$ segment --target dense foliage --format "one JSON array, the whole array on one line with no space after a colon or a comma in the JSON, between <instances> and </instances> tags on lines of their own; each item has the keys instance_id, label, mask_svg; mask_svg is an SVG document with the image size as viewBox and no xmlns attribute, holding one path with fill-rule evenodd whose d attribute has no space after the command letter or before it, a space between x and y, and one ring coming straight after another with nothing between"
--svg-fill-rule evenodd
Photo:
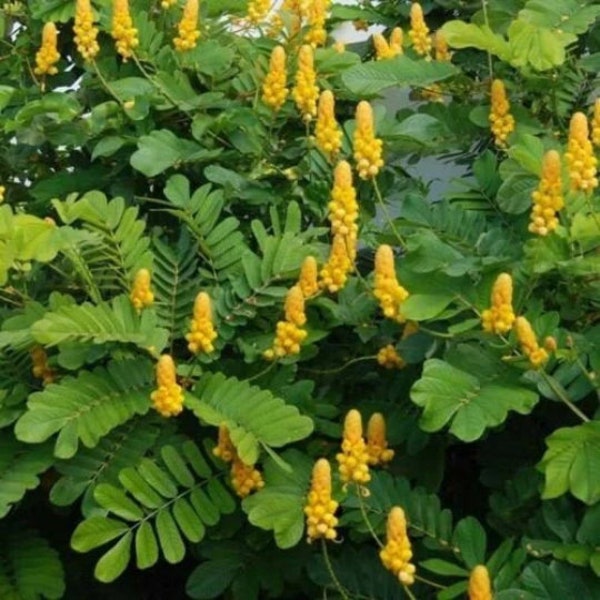
<instances>
[{"instance_id":1,"label":"dense foliage","mask_svg":"<svg viewBox=\"0 0 600 600\"><path fill-rule=\"evenodd\" d=\"M323 0L285 0L281 10L262 0L129 0L31 0L0 5L0 598L255 598L490 599L503 600L600 598L600 205L595 155L600 147L600 6L592 0L431 0L420 5L387 1L343 6ZM330 33L342 22L384 29L363 43L337 44Z\"/></svg>"}]
</instances>

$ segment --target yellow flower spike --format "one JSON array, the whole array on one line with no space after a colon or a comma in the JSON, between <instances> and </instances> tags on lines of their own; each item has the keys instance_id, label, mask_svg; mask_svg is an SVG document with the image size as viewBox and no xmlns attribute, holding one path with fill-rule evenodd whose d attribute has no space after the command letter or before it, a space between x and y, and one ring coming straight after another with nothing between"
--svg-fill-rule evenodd
<instances>
[{"instance_id":1,"label":"yellow flower spike","mask_svg":"<svg viewBox=\"0 0 600 600\"><path fill-rule=\"evenodd\" d=\"M327 37L327 33L325 28L326 18L326 0L313 0L308 11L308 23L309 29L304 39L305 43L311 44L314 47L322 46L325 44Z\"/></svg>"},{"instance_id":2,"label":"yellow flower spike","mask_svg":"<svg viewBox=\"0 0 600 600\"><path fill-rule=\"evenodd\" d=\"M570 180L570 186L573 191L582 191L588 194L592 192L598 185L597 170L597 160L594 155L592 144L589 138L587 117L584 113L578 112L571 117L567 151L565 154L565 158L568 168Z\"/></svg>"},{"instance_id":3,"label":"yellow flower spike","mask_svg":"<svg viewBox=\"0 0 600 600\"><path fill-rule=\"evenodd\" d=\"M193 316L190 327L190 331L185 336L188 343L188 348L192 353L196 354L200 352L209 353L214 351L213 341L217 338L217 334L214 328L210 296L205 292L200 292L196 297L194 305Z\"/></svg>"},{"instance_id":4,"label":"yellow flower spike","mask_svg":"<svg viewBox=\"0 0 600 600\"><path fill-rule=\"evenodd\" d=\"M113 12L112 29L111 34L115 41L117 52L126 60L132 56L133 51L139 44L138 31L133 25L133 21L130 13L129 0L113 0Z\"/></svg>"},{"instance_id":5,"label":"yellow flower spike","mask_svg":"<svg viewBox=\"0 0 600 600\"><path fill-rule=\"evenodd\" d=\"M308 298L314 296L319 291L318 280L318 267L316 259L312 256L307 256L302 264L298 284L302 291L304 298Z\"/></svg>"},{"instance_id":6,"label":"yellow flower spike","mask_svg":"<svg viewBox=\"0 0 600 600\"><path fill-rule=\"evenodd\" d=\"M374 295L376 297L385 316L402 324L405 320L401 312L401 304L409 297L409 293L398 281L395 270L393 250L390 246L385 244L378 247L375 258L375 272Z\"/></svg>"},{"instance_id":7,"label":"yellow flower spike","mask_svg":"<svg viewBox=\"0 0 600 600\"><path fill-rule=\"evenodd\" d=\"M429 61L432 44L429 33L430 31L425 21L422 8L418 2L414 2L411 6L410 14L411 26L409 33L415 52L419 55L424 57Z\"/></svg>"},{"instance_id":8,"label":"yellow flower spike","mask_svg":"<svg viewBox=\"0 0 600 600\"><path fill-rule=\"evenodd\" d=\"M442 62L450 62L452 57L452 53L450 51L445 37L442 31L437 31L433 37L433 42L435 54L435 60Z\"/></svg>"},{"instance_id":9,"label":"yellow flower spike","mask_svg":"<svg viewBox=\"0 0 600 600\"><path fill-rule=\"evenodd\" d=\"M350 483L365 484L369 482L371 477L369 471L369 455L365 441L363 437L362 419L360 414L356 409L352 409L345 416L342 446L342 452L335 455L339 465L340 480L344 483Z\"/></svg>"},{"instance_id":10,"label":"yellow flower spike","mask_svg":"<svg viewBox=\"0 0 600 600\"><path fill-rule=\"evenodd\" d=\"M515 130L515 122L513 117L510 112L510 104L508 99L503 81L499 79L495 79L492 83L491 90L491 108L489 116L489 120L491 125L491 130L494 136L496 145L501 148L505 148L507 144L507 138Z\"/></svg>"},{"instance_id":11,"label":"yellow flower spike","mask_svg":"<svg viewBox=\"0 0 600 600\"><path fill-rule=\"evenodd\" d=\"M252 465L246 465L238 456L234 456L231 466L231 484L238 497L244 498L253 492L264 488L264 481L260 472Z\"/></svg>"},{"instance_id":12,"label":"yellow flower spike","mask_svg":"<svg viewBox=\"0 0 600 600\"><path fill-rule=\"evenodd\" d=\"M319 94L319 89L316 83L316 73L314 67L314 59L313 50L311 45L306 44L300 47L298 58L298 69L296 74L295 85L292 91L292 95L301 114L304 121L309 122L317 115L317 101Z\"/></svg>"},{"instance_id":13,"label":"yellow flower spike","mask_svg":"<svg viewBox=\"0 0 600 600\"><path fill-rule=\"evenodd\" d=\"M32 362L32 373L34 377L41 379L44 385L46 385L54 382L55 378L55 373L52 368L49 367L47 354L45 350L42 346L36 345L30 351L30 355Z\"/></svg>"},{"instance_id":14,"label":"yellow flower spike","mask_svg":"<svg viewBox=\"0 0 600 600\"><path fill-rule=\"evenodd\" d=\"M339 505L332 498L331 466L327 459L322 458L317 460L313 468L311 485L304 511L306 518L307 542L310 543L317 539L335 540L338 535L335 528L338 523L335 513Z\"/></svg>"},{"instance_id":15,"label":"yellow flower spike","mask_svg":"<svg viewBox=\"0 0 600 600\"><path fill-rule=\"evenodd\" d=\"M94 26L94 14L91 5L90 0L76 0L74 25L73 29L75 34L74 39L78 51L85 61L92 61L99 52L99 46L97 40L98 32L98 28Z\"/></svg>"},{"instance_id":16,"label":"yellow flower spike","mask_svg":"<svg viewBox=\"0 0 600 600\"><path fill-rule=\"evenodd\" d=\"M307 338L307 331L301 327L306 323L306 318L304 302L304 296L301 287L297 284L290 289L287 294L284 308L285 312L285 320L279 321L276 326L276 333L272 348L266 350L263 354L264 358L270 360L300 353L302 342Z\"/></svg>"},{"instance_id":17,"label":"yellow flower spike","mask_svg":"<svg viewBox=\"0 0 600 600\"><path fill-rule=\"evenodd\" d=\"M317 147L330 159L334 158L340 152L342 141L342 131L335 117L335 99L333 94L330 90L326 90L321 93L319 99L317 117L315 128L315 138Z\"/></svg>"},{"instance_id":18,"label":"yellow flower spike","mask_svg":"<svg viewBox=\"0 0 600 600\"><path fill-rule=\"evenodd\" d=\"M369 455L369 465L374 466L389 462L393 459L394 451L388 448L388 444L386 436L386 424L384 416L380 413L375 412L370 418L367 427L367 451Z\"/></svg>"},{"instance_id":19,"label":"yellow flower spike","mask_svg":"<svg viewBox=\"0 0 600 600\"><path fill-rule=\"evenodd\" d=\"M352 170L350 164L346 161L341 160L336 166L334 172L334 184L331 193L331 199L328 205L329 211L329 219L331 223L331 231L334 236L339 234L347 238L356 239L358 231L358 204L356 198L356 191L353 184Z\"/></svg>"},{"instance_id":20,"label":"yellow flower spike","mask_svg":"<svg viewBox=\"0 0 600 600\"><path fill-rule=\"evenodd\" d=\"M386 544L380 551L379 555L384 567L393 573L403 585L410 585L414 583L416 567L410 561L413 555L410 541L407 531L407 524L405 514L402 508L393 506L388 515L386 531Z\"/></svg>"},{"instance_id":21,"label":"yellow flower spike","mask_svg":"<svg viewBox=\"0 0 600 600\"><path fill-rule=\"evenodd\" d=\"M594 105L594 112L592 120L592 142L596 147L600 147L600 98L596 98Z\"/></svg>"},{"instance_id":22,"label":"yellow flower spike","mask_svg":"<svg viewBox=\"0 0 600 600\"><path fill-rule=\"evenodd\" d=\"M266 18L269 12L271 5L271 0L251 0L248 4L247 18L250 23L257 25L263 22Z\"/></svg>"},{"instance_id":23,"label":"yellow flower spike","mask_svg":"<svg viewBox=\"0 0 600 600\"><path fill-rule=\"evenodd\" d=\"M530 219L529 232L544 236L554 231L559 223L557 214L564 206L564 202L562 190L563 186L561 172L561 161L559 153L554 150L550 150L544 155L540 182L537 189L532 194L533 204Z\"/></svg>"},{"instance_id":24,"label":"yellow flower spike","mask_svg":"<svg viewBox=\"0 0 600 600\"><path fill-rule=\"evenodd\" d=\"M56 27L53 22L46 22L42 31L42 43L40 48L35 57L36 65L33 72L37 75L54 75L58 73L56 65L60 59L60 55L57 49L57 39L58 35Z\"/></svg>"},{"instance_id":25,"label":"yellow flower spike","mask_svg":"<svg viewBox=\"0 0 600 600\"><path fill-rule=\"evenodd\" d=\"M379 365L387 369L401 369L405 367L406 363L398 353L392 344L388 344L380 349L377 354L377 361Z\"/></svg>"},{"instance_id":26,"label":"yellow flower spike","mask_svg":"<svg viewBox=\"0 0 600 600\"><path fill-rule=\"evenodd\" d=\"M390 48L388 43L384 37L381 33L374 33L372 38L377 60L384 60L392 56Z\"/></svg>"},{"instance_id":27,"label":"yellow flower spike","mask_svg":"<svg viewBox=\"0 0 600 600\"><path fill-rule=\"evenodd\" d=\"M507 333L512 327L515 320L515 316L512 305L513 287L512 277L506 273L501 273L496 279L493 286L491 296L491 307L482 312L482 326L484 331L497 334Z\"/></svg>"},{"instance_id":28,"label":"yellow flower spike","mask_svg":"<svg viewBox=\"0 0 600 600\"><path fill-rule=\"evenodd\" d=\"M382 157L382 141L375 137L375 130L373 112L370 102L362 101L358 105L356 111L356 127L353 140L354 152L354 157L360 178L365 180L375 177L384 163Z\"/></svg>"},{"instance_id":29,"label":"yellow flower spike","mask_svg":"<svg viewBox=\"0 0 600 600\"><path fill-rule=\"evenodd\" d=\"M299 285L295 285L288 291L285 302L285 317L287 321L296 325L301 326L306 324L306 320L304 296L301 288Z\"/></svg>"},{"instance_id":30,"label":"yellow flower spike","mask_svg":"<svg viewBox=\"0 0 600 600\"><path fill-rule=\"evenodd\" d=\"M133 306L138 313L144 309L152 305L154 301L154 295L151 288L151 277L150 272L146 269L140 269L136 273L130 295L130 300Z\"/></svg>"},{"instance_id":31,"label":"yellow flower spike","mask_svg":"<svg viewBox=\"0 0 600 600\"><path fill-rule=\"evenodd\" d=\"M353 260L351 257L351 251L348 247L348 242L342 234L336 234L333 239L330 255L327 262L321 270L319 286L327 290L333 294L343 288L347 280L347 275L354 269Z\"/></svg>"},{"instance_id":32,"label":"yellow flower spike","mask_svg":"<svg viewBox=\"0 0 600 600\"><path fill-rule=\"evenodd\" d=\"M489 574L487 568L483 565L477 565L470 573L468 589L468 594L469 600L493 600L491 584Z\"/></svg>"},{"instance_id":33,"label":"yellow flower spike","mask_svg":"<svg viewBox=\"0 0 600 600\"><path fill-rule=\"evenodd\" d=\"M389 46L393 56L403 54L403 30L399 27L395 27L392 31L390 35Z\"/></svg>"},{"instance_id":34,"label":"yellow flower spike","mask_svg":"<svg viewBox=\"0 0 600 600\"><path fill-rule=\"evenodd\" d=\"M522 352L528 357L532 368L537 369L543 366L549 358L548 353L545 349L539 346L536 335L529 321L523 315L516 318L514 325L518 341L520 343Z\"/></svg>"},{"instance_id":35,"label":"yellow flower spike","mask_svg":"<svg viewBox=\"0 0 600 600\"><path fill-rule=\"evenodd\" d=\"M213 449L213 455L228 463L232 461L236 455L236 450L231 440L229 431L225 424L220 424L218 431L218 443Z\"/></svg>"},{"instance_id":36,"label":"yellow flower spike","mask_svg":"<svg viewBox=\"0 0 600 600\"><path fill-rule=\"evenodd\" d=\"M276 46L271 53L269 70L263 83L262 92L262 100L276 112L282 107L289 93L286 84L287 79L286 62L286 54L283 46Z\"/></svg>"},{"instance_id":37,"label":"yellow flower spike","mask_svg":"<svg viewBox=\"0 0 600 600\"><path fill-rule=\"evenodd\" d=\"M176 416L182 412L184 399L181 386L176 383L176 368L172 357L167 354L163 354L159 359L156 366L156 377L157 389L151 393L151 398L154 409L160 414L165 417Z\"/></svg>"},{"instance_id":38,"label":"yellow flower spike","mask_svg":"<svg viewBox=\"0 0 600 600\"><path fill-rule=\"evenodd\" d=\"M174 37L173 44L178 52L183 52L188 51L196 47L200 34L198 29L199 7L199 0L186 0L183 15L178 25L178 36Z\"/></svg>"}]
</instances>

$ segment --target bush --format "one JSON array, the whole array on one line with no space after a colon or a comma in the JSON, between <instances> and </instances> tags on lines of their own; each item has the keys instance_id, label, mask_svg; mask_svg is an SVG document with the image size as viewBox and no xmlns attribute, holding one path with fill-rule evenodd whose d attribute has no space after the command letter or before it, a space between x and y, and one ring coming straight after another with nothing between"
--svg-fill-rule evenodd
<instances>
[{"instance_id":1,"label":"bush","mask_svg":"<svg viewBox=\"0 0 600 600\"><path fill-rule=\"evenodd\" d=\"M354 6L287 0L277 12L260 0L204 0L179 1L5 2L0 11L1 34L0 277L0 598L94 598L440 598L553 599L600 597L600 421L598 415L600 352L600 224L595 149L600 148L599 5L572 0L468 3L446 0L411 5L393 2ZM347 20L359 28L382 24L384 32L344 47L328 34Z\"/></svg>"}]
</instances>

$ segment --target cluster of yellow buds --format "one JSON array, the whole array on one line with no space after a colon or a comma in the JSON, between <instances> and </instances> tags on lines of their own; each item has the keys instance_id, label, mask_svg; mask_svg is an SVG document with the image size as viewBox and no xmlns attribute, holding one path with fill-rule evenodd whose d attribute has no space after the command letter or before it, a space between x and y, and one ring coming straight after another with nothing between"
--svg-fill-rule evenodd
<instances>
[{"instance_id":1,"label":"cluster of yellow buds","mask_svg":"<svg viewBox=\"0 0 600 600\"><path fill-rule=\"evenodd\" d=\"M286 54L283 46L278 46L273 49L270 58L269 70L262 85L262 98L264 102L274 110L278 111L285 102L289 92L286 86L287 75L286 66Z\"/></svg>"},{"instance_id":2,"label":"cluster of yellow buds","mask_svg":"<svg viewBox=\"0 0 600 600\"><path fill-rule=\"evenodd\" d=\"M130 294L130 300L133 306L138 313L142 311L143 309L152 305L154 301L154 295L151 288L151 276L149 270L144 268L137 271Z\"/></svg>"},{"instance_id":3,"label":"cluster of yellow buds","mask_svg":"<svg viewBox=\"0 0 600 600\"><path fill-rule=\"evenodd\" d=\"M478 565L472 569L470 574L468 586L468 594L469 600L493 600L491 584L488 569L483 565Z\"/></svg>"},{"instance_id":4,"label":"cluster of yellow buds","mask_svg":"<svg viewBox=\"0 0 600 600\"><path fill-rule=\"evenodd\" d=\"M385 317L392 319L402 324L405 320L401 312L401 304L408 298L409 293L398 281L395 270L393 250L389 245L384 244L379 246L376 252L375 263L375 272L374 295L378 300Z\"/></svg>"},{"instance_id":5,"label":"cluster of yellow buds","mask_svg":"<svg viewBox=\"0 0 600 600\"><path fill-rule=\"evenodd\" d=\"M491 108L489 116L489 120L491 125L491 130L494 136L496 145L501 148L506 147L508 137L514 130L515 126L515 122L510 110L510 104L508 99L503 81L499 79L495 79L492 83L491 90Z\"/></svg>"},{"instance_id":6,"label":"cluster of yellow buds","mask_svg":"<svg viewBox=\"0 0 600 600\"><path fill-rule=\"evenodd\" d=\"M294 99L304 121L307 122L311 121L317 114L317 101L319 94L319 89L316 83L316 74L314 66L314 58L313 49L311 45L306 44L301 46L298 56L298 67L296 75L295 84L292 93Z\"/></svg>"},{"instance_id":7,"label":"cluster of yellow buds","mask_svg":"<svg viewBox=\"0 0 600 600\"><path fill-rule=\"evenodd\" d=\"M390 462L394 456L394 451L388 448L388 444L386 436L386 421L381 413L375 412L370 418L367 427L367 443L368 461L369 465L374 466Z\"/></svg>"},{"instance_id":8,"label":"cluster of yellow buds","mask_svg":"<svg viewBox=\"0 0 600 600\"><path fill-rule=\"evenodd\" d=\"M331 193L331 199L328 205L329 211L329 219L331 223L331 231L334 236L339 234L353 242L356 240L358 229L357 221L358 217L358 204L356 198L356 191L353 184L352 172L350 164L346 161L340 161L336 166L334 172L334 184Z\"/></svg>"},{"instance_id":9,"label":"cluster of yellow buds","mask_svg":"<svg viewBox=\"0 0 600 600\"><path fill-rule=\"evenodd\" d=\"M369 455L366 443L363 437L362 417L357 409L351 409L347 414L345 418L344 424L342 446L342 452L335 455L339 465L340 480L345 483L367 484L371 478L369 470Z\"/></svg>"},{"instance_id":10,"label":"cluster of yellow buds","mask_svg":"<svg viewBox=\"0 0 600 600\"><path fill-rule=\"evenodd\" d=\"M55 378L55 373L48 363L48 358L43 346L35 345L30 351L30 355L32 362L32 373L34 377L41 379L44 385L46 385L54 382Z\"/></svg>"},{"instance_id":11,"label":"cluster of yellow buds","mask_svg":"<svg viewBox=\"0 0 600 600\"><path fill-rule=\"evenodd\" d=\"M536 335L529 321L523 315L516 318L514 326L517 337L523 352L529 359L531 366L535 369L539 368L545 364L549 358L548 353L545 349L539 346Z\"/></svg>"},{"instance_id":12,"label":"cluster of yellow buds","mask_svg":"<svg viewBox=\"0 0 600 600\"><path fill-rule=\"evenodd\" d=\"M264 488L264 481L261 473L256 469L254 465L248 465L240 458L232 441L228 430L225 424L220 424L218 432L218 443L213 449L213 454L222 460L227 463L231 463L231 483L234 490L240 498L244 498L254 491Z\"/></svg>"},{"instance_id":13,"label":"cluster of yellow buds","mask_svg":"<svg viewBox=\"0 0 600 600\"><path fill-rule=\"evenodd\" d=\"M99 51L99 46L97 40L98 32L98 28L94 26L94 14L91 5L90 0L77 0L75 9L74 30L75 35L74 40L78 51L87 62L93 60Z\"/></svg>"},{"instance_id":14,"label":"cluster of yellow buds","mask_svg":"<svg viewBox=\"0 0 600 600\"><path fill-rule=\"evenodd\" d=\"M151 393L151 397L154 409L160 414L165 417L176 416L182 412L184 399L182 389L176 380L176 368L172 357L167 354L163 354L159 359L156 366L156 375L157 389Z\"/></svg>"},{"instance_id":15,"label":"cluster of yellow buds","mask_svg":"<svg viewBox=\"0 0 600 600\"><path fill-rule=\"evenodd\" d=\"M433 43L435 55L435 60L442 62L447 62L451 61L452 55L450 51L445 37L442 31L437 31L433 36Z\"/></svg>"},{"instance_id":16,"label":"cluster of yellow buds","mask_svg":"<svg viewBox=\"0 0 600 600\"><path fill-rule=\"evenodd\" d=\"M60 55L57 49L57 30L54 22L46 22L42 31L42 43L40 48L35 57L36 65L34 72L37 75L55 75L58 71L56 64L60 59Z\"/></svg>"},{"instance_id":17,"label":"cluster of yellow buds","mask_svg":"<svg viewBox=\"0 0 600 600\"><path fill-rule=\"evenodd\" d=\"M376 60L383 60L395 57L403 53L402 42L403 44L403 32L400 27L396 27L392 31L390 35L389 43L381 33L377 33L373 35L373 42L376 54Z\"/></svg>"},{"instance_id":18,"label":"cluster of yellow buds","mask_svg":"<svg viewBox=\"0 0 600 600\"><path fill-rule=\"evenodd\" d=\"M326 14L327 0L313 0L308 11L308 23L309 29L306 34L304 39L305 43L311 44L314 47L320 46L324 45L327 37L327 33L325 28L326 18Z\"/></svg>"},{"instance_id":19,"label":"cluster of yellow buds","mask_svg":"<svg viewBox=\"0 0 600 600\"><path fill-rule=\"evenodd\" d=\"M256 25L264 21L268 14L271 6L271 0L251 0L248 4L247 18L250 23Z\"/></svg>"},{"instance_id":20,"label":"cluster of yellow buds","mask_svg":"<svg viewBox=\"0 0 600 600\"><path fill-rule=\"evenodd\" d=\"M377 354L377 360L378 364L387 369L403 369L406 365L404 359L400 356L395 348L393 344L388 344L380 349Z\"/></svg>"},{"instance_id":21,"label":"cluster of yellow buds","mask_svg":"<svg viewBox=\"0 0 600 600\"><path fill-rule=\"evenodd\" d=\"M288 291L285 302L285 320L278 322L276 328L276 334L273 347L265 351L263 355L267 360L271 360L289 355L299 354L302 342L307 338L307 331L301 327L306 324L305 303L302 289L299 285L295 285Z\"/></svg>"},{"instance_id":22,"label":"cluster of yellow buds","mask_svg":"<svg viewBox=\"0 0 600 600\"><path fill-rule=\"evenodd\" d=\"M592 137L592 142L596 147L600 147L600 98L596 98L594 105L594 112L592 120L592 132L591 139Z\"/></svg>"},{"instance_id":23,"label":"cluster of yellow buds","mask_svg":"<svg viewBox=\"0 0 600 600\"><path fill-rule=\"evenodd\" d=\"M396 576L402 584L407 585L414 584L416 567L410 562L413 555L410 541L407 531L407 524L405 514L402 508L396 506L392 508L388 515L386 531L386 544L380 551L380 558L384 566Z\"/></svg>"},{"instance_id":24,"label":"cluster of yellow buds","mask_svg":"<svg viewBox=\"0 0 600 600\"><path fill-rule=\"evenodd\" d=\"M306 517L307 537L308 542L321 538L331 541L337 537L336 526L339 520L334 516L339 504L332 497L331 467L327 459L322 458L317 460L313 468L311 486L304 509Z\"/></svg>"},{"instance_id":25,"label":"cluster of yellow buds","mask_svg":"<svg viewBox=\"0 0 600 600\"><path fill-rule=\"evenodd\" d=\"M214 351L213 341L217 338L217 334L214 328L210 296L205 292L200 292L196 297L194 304L193 317L190 326L190 330L185 336L188 343L188 348L192 353L196 354L200 352L209 353Z\"/></svg>"},{"instance_id":26,"label":"cluster of yellow buds","mask_svg":"<svg viewBox=\"0 0 600 600\"><path fill-rule=\"evenodd\" d=\"M335 117L335 99L333 94L330 90L326 90L321 93L319 99L317 117L315 128L315 138L317 146L328 158L333 159L339 152L341 147L342 131Z\"/></svg>"},{"instance_id":27,"label":"cluster of yellow buds","mask_svg":"<svg viewBox=\"0 0 600 600\"><path fill-rule=\"evenodd\" d=\"M421 5L417 2L415 2L411 5L410 16L411 25L409 33L415 52L419 55L424 57L429 61L432 44L430 36L430 30L426 24Z\"/></svg>"},{"instance_id":28,"label":"cluster of yellow buds","mask_svg":"<svg viewBox=\"0 0 600 600\"><path fill-rule=\"evenodd\" d=\"M515 320L515 316L512 305L513 287L512 277L506 273L501 273L496 279L493 286L491 296L491 307L483 311L482 316L482 324L484 331L498 334L502 334L510 331Z\"/></svg>"},{"instance_id":29,"label":"cluster of yellow buds","mask_svg":"<svg viewBox=\"0 0 600 600\"><path fill-rule=\"evenodd\" d=\"M356 247L349 247L349 239L339 234L334 236L329 257L327 261L321 270L319 284L321 288L327 289L330 293L334 293L343 288L347 280L347 276L354 269L354 258L356 251Z\"/></svg>"},{"instance_id":30,"label":"cluster of yellow buds","mask_svg":"<svg viewBox=\"0 0 600 600\"><path fill-rule=\"evenodd\" d=\"M182 52L190 50L196 47L200 34L198 28L199 4L199 0L187 0L184 8L183 15L178 25L178 35L172 40L177 51Z\"/></svg>"},{"instance_id":31,"label":"cluster of yellow buds","mask_svg":"<svg viewBox=\"0 0 600 600\"><path fill-rule=\"evenodd\" d=\"M133 25L133 21L130 13L129 0L113 0L112 38L114 38L117 52L126 60L132 56L133 51L139 44L138 31Z\"/></svg>"},{"instance_id":32,"label":"cluster of yellow buds","mask_svg":"<svg viewBox=\"0 0 600 600\"><path fill-rule=\"evenodd\" d=\"M582 191L589 194L598 186L597 169L597 160L594 155L592 144L589 138L587 117L584 113L578 112L571 117L567 151L565 155L569 173L571 189L575 191Z\"/></svg>"},{"instance_id":33,"label":"cluster of yellow buds","mask_svg":"<svg viewBox=\"0 0 600 600\"><path fill-rule=\"evenodd\" d=\"M356 162L359 175L362 179L367 179L375 177L384 163L382 157L382 141L375 137L375 130L373 112L372 108L369 102L365 101L360 101L356 110L356 127L353 142L354 158Z\"/></svg>"},{"instance_id":34,"label":"cluster of yellow buds","mask_svg":"<svg viewBox=\"0 0 600 600\"><path fill-rule=\"evenodd\" d=\"M529 225L529 232L544 236L554 231L558 225L557 213L564 207L564 202L562 190L563 186L561 172L561 161L559 153L554 150L550 150L544 155L542 167L542 174L538 188L532 194L533 205L531 215L531 221Z\"/></svg>"},{"instance_id":35,"label":"cluster of yellow buds","mask_svg":"<svg viewBox=\"0 0 600 600\"><path fill-rule=\"evenodd\" d=\"M308 256L304 260L302 264L298 282L304 298L309 298L315 295L319 291L318 278L318 267L316 259L312 256Z\"/></svg>"}]
</instances>

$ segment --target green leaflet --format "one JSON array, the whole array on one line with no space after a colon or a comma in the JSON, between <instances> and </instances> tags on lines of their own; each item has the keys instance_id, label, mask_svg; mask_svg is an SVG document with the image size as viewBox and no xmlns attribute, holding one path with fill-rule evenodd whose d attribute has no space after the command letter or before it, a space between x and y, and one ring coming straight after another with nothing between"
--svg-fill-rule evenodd
<instances>
[{"instance_id":1,"label":"green leaflet","mask_svg":"<svg viewBox=\"0 0 600 600\"><path fill-rule=\"evenodd\" d=\"M29 398L27 412L20 418L15 427L15 435L22 441L29 443L41 443L56 433L60 432L55 444L55 455L61 458L71 458L77 451L79 440L88 448L95 447L103 436L135 415L146 413L150 407L150 394L154 384L151 363L146 359L133 359L122 361L113 361L107 368L99 367L93 371L81 371L77 378L67 377L59 383L50 385L43 391L33 393Z\"/></svg>"},{"instance_id":2,"label":"green leaflet","mask_svg":"<svg viewBox=\"0 0 600 600\"><path fill-rule=\"evenodd\" d=\"M47 444L33 447L21 443L11 436L0 435L0 518L4 517L9 511L12 505L19 501L25 495L26 491L36 488L39 484L39 476L53 464L53 459L51 446Z\"/></svg>"},{"instance_id":3,"label":"green leaflet","mask_svg":"<svg viewBox=\"0 0 600 600\"><path fill-rule=\"evenodd\" d=\"M303 534L305 517L303 511L309 486L312 463L304 454L294 450L290 450L283 453L282 458L294 469L290 474L283 471L272 458L266 460L264 466L265 488L245 499L242 504L243 509L247 513L249 522L260 528L273 531L277 545L281 548L291 548L299 542Z\"/></svg>"},{"instance_id":4,"label":"green leaflet","mask_svg":"<svg viewBox=\"0 0 600 600\"><path fill-rule=\"evenodd\" d=\"M600 500L600 422L593 421L573 427L560 428L550 435L546 440L547 449L539 465L545 476L545 485L542 497L547 499L556 498L569 491L577 498L588 505L592 505Z\"/></svg>"},{"instance_id":5,"label":"green leaflet","mask_svg":"<svg viewBox=\"0 0 600 600\"><path fill-rule=\"evenodd\" d=\"M4 525L0 530L0 538L2 542L0 546L0 598L14 600L32 600L40 598L45 598L49 600L58 600L63 597L65 590L64 572L58 553L41 537L35 532L21 527L9 529Z\"/></svg>"},{"instance_id":6,"label":"green leaflet","mask_svg":"<svg viewBox=\"0 0 600 600\"><path fill-rule=\"evenodd\" d=\"M309 417L301 415L296 407L287 404L267 390L263 390L233 377L228 378L222 374L206 373L194 387L193 394L186 399L186 406L192 410L197 417L214 426L224 423L229 430L232 439L242 460L248 464L254 464L258 460L261 445L277 448L305 438L313 431L313 423Z\"/></svg>"},{"instance_id":7,"label":"green leaflet","mask_svg":"<svg viewBox=\"0 0 600 600\"><path fill-rule=\"evenodd\" d=\"M430 359L425 362L422 377L411 387L411 398L414 403L424 409L420 422L422 428L426 431L438 431L450 422L449 431L465 442L471 442L481 437L486 428L497 426L506 419L509 411L513 410L522 414L528 414L537 403L538 397L536 393L510 379L506 380L499 379L487 381L482 381L476 376L459 369L440 359Z\"/></svg>"},{"instance_id":8,"label":"green leaflet","mask_svg":"<svg viewBox=\"0 0 600 600\"><path fill-rule=\"evenodd\" d=\"M180 447L165 445L161 448L161 461L143 458L137 467L127 467L119 473L118 484L101 483L94 488L94 499L110 516L91 516L79 524L73 533L71 544L77 552L87 552L116 540L114 544L97 562L95 576L103 582L113 581L121 575L129 562L133 546L139 568L149 568L157 562L160 551L168 563L179 563L187 553L184 538L195 544L203 539L207 526L215 525L223 514L230 514L236 507L229 493L215 476L198 447L190 441L184 441Z\"/></svg>"}]
</instances>

